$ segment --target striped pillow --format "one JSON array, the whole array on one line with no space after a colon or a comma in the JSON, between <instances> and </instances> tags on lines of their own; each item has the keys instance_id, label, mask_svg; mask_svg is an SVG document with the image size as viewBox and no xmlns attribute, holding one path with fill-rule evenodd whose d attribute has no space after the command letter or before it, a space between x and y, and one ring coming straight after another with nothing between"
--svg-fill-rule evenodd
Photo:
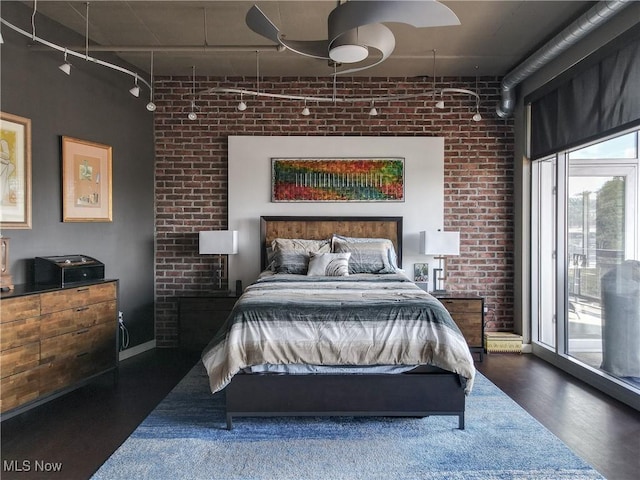
<instances>
[{"instance_id":1,"label":"striped pillow","mask_svg":"<svg viewBox=\"0 0 640 480\"><path fill-rule=\"evenodd\" d=\"M287 239L277 238L272 241L273 255L273 270L277 273L302 274L306 274L309 262L309 253L329 253L331 248L330 239L318 240L294 239Z\"/></svg>"},{"instance_id":2,"label":"striped pillow","mask_svg":"<svg viewBox=\"0 0 640 480\"><path fill-rule=\"evenodd\" d=\"M353 241L347 241L335 235L332 240L332 250L336 253L351 253L349 264L349 274L364 273L376 273L380 274L395 273L397 269L391 259L395 257L395 253L392 242L386 239L376 239Z\"/></svg>"},{"instance_id":3,"label":"striped pillow","mask_svg":"<svg viewBox=\"0 0 640 480\"><path fill-rule=\"evenodd\" d=\"M318 254L314 253L310 253L309 267L307 273L308 276L346 276L349 274L349 270L348 266L351 253L347 252L348 253L322 253Z\"/></svg>"}]
</instances>

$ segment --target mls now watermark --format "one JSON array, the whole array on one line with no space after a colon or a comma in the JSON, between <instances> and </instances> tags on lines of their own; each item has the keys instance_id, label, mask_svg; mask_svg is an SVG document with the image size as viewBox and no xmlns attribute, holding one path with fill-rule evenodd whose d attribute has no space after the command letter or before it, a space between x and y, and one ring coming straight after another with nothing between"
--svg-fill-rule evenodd
<instances>
[{"instance_id":1,"label":"mls now watermark","mask_svg":"<svg viewBox=\"0 0 640 480\"><path fill-rule=\"evenodd\" d=\"M5 472L58 472L62 471L63 462L51 462L40 460L3 460L2 465L2 470Z\"/></svg>"}]
</instances>

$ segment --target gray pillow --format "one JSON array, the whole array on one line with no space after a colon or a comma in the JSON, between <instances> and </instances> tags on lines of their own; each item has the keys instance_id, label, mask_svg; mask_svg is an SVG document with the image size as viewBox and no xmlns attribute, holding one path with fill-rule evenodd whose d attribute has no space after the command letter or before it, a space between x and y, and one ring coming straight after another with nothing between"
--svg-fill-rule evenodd
<instances>
[{"instance_id":1,"label":"gray pillow","mask_svg":"<svg viewBox=\"0 0 640 480\"><path fill-rule=\"evenodd\" d=\"M308 266L307 276L347 276L349 273L349 259L352 254L348 252L346 253L310 253L309 268Z\"/></svg>"},{"instance_id":2,"label":"gray pillow","mask_svg":"<svg viewBox=\"0 0 640 480\"><path fill-rule=\"evenodd\" d=\"M382 274L395 273L397 269L395 250L392 242L388 239L375 239L343 237L335 235L332 239L332 251L336 253L351 253L349 264L349 274L362 273L377 273Z\"/></svg>"},{"instance_id":3,"label":"gray pillow","mask_svg":"<svg viewBox=\"0 0 640 480\"><path fill-rule=\"evenodd\" d=\"M294 239L287 239L277 238L272 241L273 254L273 270L277 273L306 274L308 269L309 257L309 252L318 253L330 253L331 246L330 239L318 240Z\"/></svg>"}]
</instances>

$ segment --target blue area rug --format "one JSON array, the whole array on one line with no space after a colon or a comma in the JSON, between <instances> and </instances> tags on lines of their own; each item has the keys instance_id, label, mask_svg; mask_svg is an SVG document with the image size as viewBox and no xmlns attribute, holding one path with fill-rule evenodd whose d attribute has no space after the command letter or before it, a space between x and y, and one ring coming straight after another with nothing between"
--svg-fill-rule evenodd
<instances>
[{"instance_id":1,"label":"blue area rug","mask_svg":"<svg viewBox=\"0 0 640 480\"><path fill-rule=\"evenodd\" d=\"M557 438L482 375L478 374L473 391L467 402L466 430L457 430L457 417L399 418L358 417L332 418L301 417L236 418L233 431L226 431L223 395L211 395L204 367L198 363L95 474L94 479L218 479L266 480L483 479L599 479L603 478Z\"/></svg>"}]
</instances>

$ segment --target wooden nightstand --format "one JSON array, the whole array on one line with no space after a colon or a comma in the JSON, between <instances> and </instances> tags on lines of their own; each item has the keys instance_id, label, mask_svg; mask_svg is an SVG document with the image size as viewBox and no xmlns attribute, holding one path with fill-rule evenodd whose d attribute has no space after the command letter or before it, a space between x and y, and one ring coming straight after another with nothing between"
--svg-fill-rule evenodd
<instances>
[{"instance_id":1,"label":"wooden nightstand","mask_svg":"<svg viewBox=\"0 0 640 480\"><path fill-rule=\"evenodd\" d=\"M180 346L190 350L203 350L226 320L239 296L235 294L229 294L225 293L183 297L179 297L179 328Z\"/></svg>"},{"instance_id":2,"label":"wooden nightstand","mask_svg":"<svg viewBox=\"0 0 640 480\"><path fill-rule=\"evenodd\" d=\"M484 298L479 296L456 293L432 293L432 295L438 299L450 313L453 319L460 329L466 340L471 352L479 354L479 361L483 360L484 349L483 345L484 331Z\"/></svg>"}]
</instances>

